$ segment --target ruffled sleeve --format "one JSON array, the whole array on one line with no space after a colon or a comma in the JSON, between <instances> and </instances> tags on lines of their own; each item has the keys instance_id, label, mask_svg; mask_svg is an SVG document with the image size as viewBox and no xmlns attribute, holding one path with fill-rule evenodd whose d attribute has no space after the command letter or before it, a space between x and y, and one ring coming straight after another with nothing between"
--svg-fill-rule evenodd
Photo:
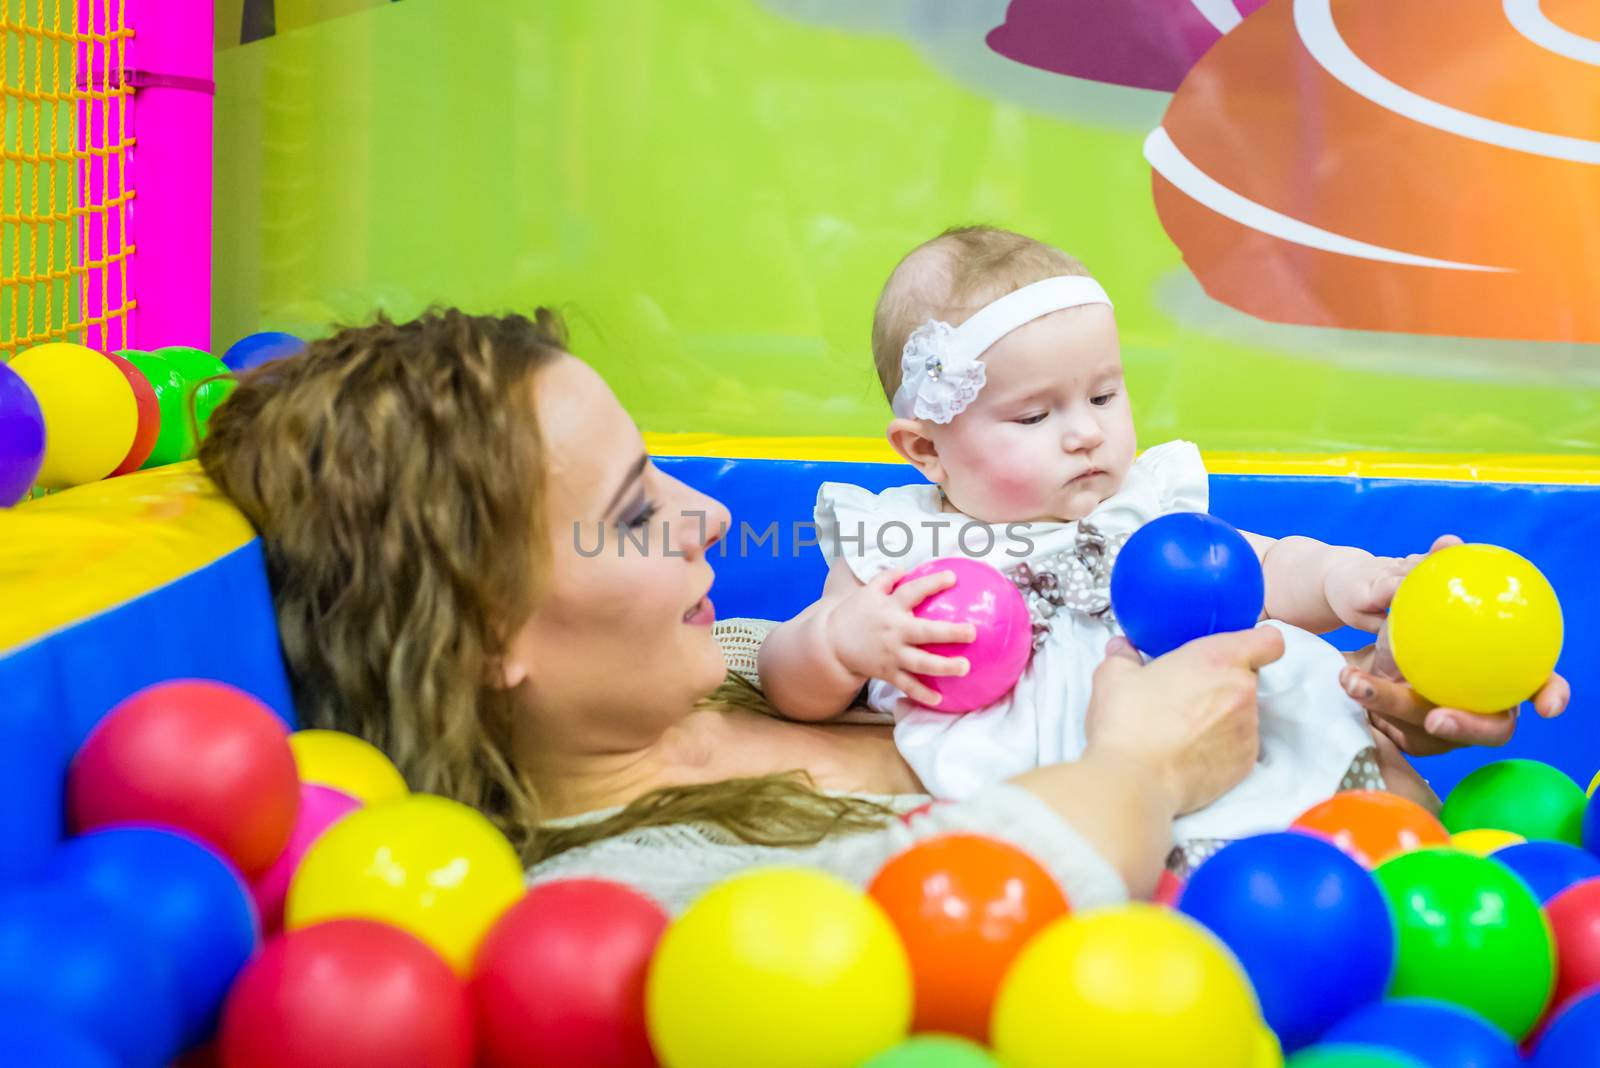
<instances>
[{"instance_id":1,"label":"ruffled sleeve","mask_svg":"<svg viewBox=\"0 0 1600 1068\"><path fill-rule=\"evenodd\" d=\"M820 485L814 514L819 548L828 560L842 555L854 575L865 584L888 568L909 568L931 557L925 544L930 534L923 521L940 517L937 487L927 484L892 487L878 494L847 483L827 482Z\"/></svg>"},{"instance_id":2,"label":"ruffled sleeve","mask_svg":"<svg viewBox=\"0 0 1600 1068\"><path fill-rule=\"evenodd\" d=\"M1158 516L1179 512L1207 512L1209 505L1208 475L1197 446L1187 441L1175 440L1149 448L1135 461L1122 488L1098 508L1091 517L1096 527L1106 534L1128 534Z\"/></svg>"}]
</instances>

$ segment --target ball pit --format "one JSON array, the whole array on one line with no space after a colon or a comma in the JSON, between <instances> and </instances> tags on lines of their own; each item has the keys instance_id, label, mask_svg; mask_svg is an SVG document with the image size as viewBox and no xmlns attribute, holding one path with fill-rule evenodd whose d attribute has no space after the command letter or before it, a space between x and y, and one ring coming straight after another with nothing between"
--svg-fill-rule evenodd
<instances>
[{"instance_id":1,"label":"ball pit","mask_svg":"<svg viewBox=\"0 0 1600 1068\"><path fill-rule=\"evenodd\" d=\"M1576 782L1555 767L1531 760L1517 759L1495 762L1479 768L1462 780L1446 799L1439 818L1451 832L1487 828L1515 832L1530 840L1550 840L1581 844L1583 814L1588 799Z\"/></svg>"},{"instance_id":2,"label":"ball pit","mask_svg":"<svg viewBox=\"0 0 1600 1068\"><path fill-rule=\"evenodd\" d=\"M1384 995L1395 966L1395 930L1385 898L1367 871L1333 844L1310 835L1283 833L1247 838L1224 847L1196 870L1179 898L1179 909L1212 931L1232 950L1257 991L1264 1019L1290 1052L1308 1045L1341 1018Z\"/></svg>"},{"instance_id":3,"label":"ball pit","mask_svg":"<svg viewBox=\"0 0 1600 1068\"><path fill-rule=\"evenodd\" d=\"M1038 931L1067 913L1070 905L1057 883L1038 862L1017 848L984 836L952 834L923 841L886 863L868 886L868 894L882 906L907 948L913 973L915 994L914 1030L956 1034L986 1043L993 1002L1001 982L1016 956Z\"/></svg>"},{"instance_id":4,"label":"ball pit","mask_svg":"<svg viewBox=\"0 0 1600 1068\"><path fill-rule=\"evenodd\" d=\"M934 655L966 658L970 666L966 676L915 676L942 697L935 711L958 714L986 706L1011 691L1026 666L1031 652L1031 622L1024 598L1013 583L991 565L967 557L949 557L929 561L905 573L895 587L944 570L955 573L957 583L922 600L913 611L916 617L941 622L970 623L977 633L973 643L933 643L922 647Z\"/></svg>"},{"instance_id":5,"label":"ball pit","mask_svg":"<svg viewBox=\"0 0 1600 1068\"><path fill-rule=\"evenodd\" d=\"M1257 555L1241 534L1227 522L1202 513L1180 513L1160 517L1137 529L1124 545L1113 568L1110 591L1114 613L1131 643L1149 658L1163 655L1194 639L1214 633L1247 629L1258 623L1264 606L1264 578Z\"/></svg>"},{"instance_id":6,"label":"ball pit","mask_svg":"<svg viewBox=\"0 0 1600 1068\"><path fill-rule=\"evenodd\" d=\"M1373 871L1388 899L1398 932L1397 967L1389 992L1394 997L1421 997L1447 1001L1477 1012L1516 1039L1526 1037L1543 1013L1553 990L1555 955L1548 923L1529 887L1497 861L1445 849L1424 849L1393 857Z\"/></svg>"}]
</instances>

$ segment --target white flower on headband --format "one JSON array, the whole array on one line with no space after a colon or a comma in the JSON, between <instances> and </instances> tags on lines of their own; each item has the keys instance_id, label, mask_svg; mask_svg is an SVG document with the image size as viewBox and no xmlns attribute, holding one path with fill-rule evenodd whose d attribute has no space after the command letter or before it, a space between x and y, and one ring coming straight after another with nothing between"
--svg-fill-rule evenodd
<instances>
[{"instance_id":1,"label":"white flower on headband","mask_svg":"<svg viewBox=\"0 0 1600 1068\"><path fill-rule=\"evenodd\" d=\"M955 328L943 321L930 320L912 332L903 348L901 393L910 401L911 415L943 424L948 423L974 401L985 383L986 367L982 361L964 352L958 342Z\"/></svg>"}]
</instances>

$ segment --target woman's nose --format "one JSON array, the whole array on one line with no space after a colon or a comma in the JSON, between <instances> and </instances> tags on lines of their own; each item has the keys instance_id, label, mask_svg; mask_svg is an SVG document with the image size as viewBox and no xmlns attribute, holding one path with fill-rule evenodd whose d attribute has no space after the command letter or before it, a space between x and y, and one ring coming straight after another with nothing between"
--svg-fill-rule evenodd
<instances>
[{"instance_id":1,"label":"woman's nose","mask_svg":"<svg viewBox=\"0 0 1600 1068\"><path fill-rule=\"evenodd\" d=\"M725 536L731 518L728 510L721 502L691 490L682 504L680 530L674 540L678 551L686 555L697 558L703 555Z\"/></svg>"}]
</instances>

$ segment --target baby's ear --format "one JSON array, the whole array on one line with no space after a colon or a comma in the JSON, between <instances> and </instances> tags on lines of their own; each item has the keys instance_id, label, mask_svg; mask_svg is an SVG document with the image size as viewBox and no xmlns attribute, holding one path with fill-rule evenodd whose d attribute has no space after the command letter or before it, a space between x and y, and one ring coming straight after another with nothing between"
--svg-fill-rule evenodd
<instances>
[{"instance_id":1,"label":"baby's ear","mask_svg":"<svg viewBox=\"0 0 1600 1068\"><path fill-rule=\"evenodd\" d=\"M904 418L894 418L886 429L886 437L896 452L913 465L931 482L938 483L944 481L945 475L935 442L928 432L928 424L923 420Z\"/></svg>"}]
</instances>

